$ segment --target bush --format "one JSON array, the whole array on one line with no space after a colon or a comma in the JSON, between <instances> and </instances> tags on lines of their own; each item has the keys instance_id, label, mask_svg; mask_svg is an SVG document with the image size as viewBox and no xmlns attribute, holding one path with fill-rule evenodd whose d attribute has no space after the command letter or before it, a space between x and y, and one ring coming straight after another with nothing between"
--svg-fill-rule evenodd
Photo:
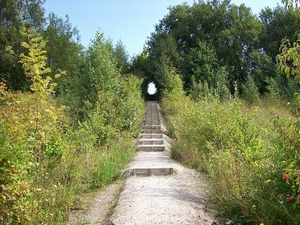
<instances>
[{"instance_id":1,"label":"bush","mask_svg":"<svg viewBox=\"0 0 300 225\"><path fill-rule=\"evenodd\" d=\"M135 149L133 137L138 131L145 109L139 89L141 81L133 76L122 77L111 72L117 72L113 64L101 65L98 71L102 75L114 80L113 84L108 81L95 92L96 96L91 107L88 98L83 100L89 107L85 108L83 117L77 118L80 122L76 123L75 114L67 114L74 106L72 101L68 108L60 104L60 100L54 94L55 84L48 75L50 71L45 64L46 59L44 49L45 41L33 31L24 32L30 42L21 44L28 50L28 54L21 54L21 62L26 74L31 81L31 91L25 93L8 91L4 79L0 84L0 224L61 224L67 221L69 212L75 201L75 195L89 188L102 187L118 178L122 170L132 157ZM105 47L100 51L104 53L111 48ZM107 59L112 55L108 53Z\"/></svg>"},{"instance_id":2,"label":"bush","mask_svg":"<svg viewBox=\"0 0 300 225\"><path fill-rule=\"evenodd\" d=\"M254 81L254 78L250 76L247 80L242 86L242 98L247 102L251 104L254 104L259 102L259 91Z\"/></svg>"}]
</instances>

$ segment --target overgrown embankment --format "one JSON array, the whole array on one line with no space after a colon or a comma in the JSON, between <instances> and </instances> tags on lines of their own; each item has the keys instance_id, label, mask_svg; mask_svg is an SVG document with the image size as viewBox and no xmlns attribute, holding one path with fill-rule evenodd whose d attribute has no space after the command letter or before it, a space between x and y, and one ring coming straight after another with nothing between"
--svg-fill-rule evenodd
<instances>
[{"instance_id":1,"label":"overgrown embankment","mask_svg":"<svg viewBox=\"0 0 300 225\"><path fill-rule=\"evenodd\" d=\"M236 98L221 102L218 98L203 98L197 102L193 101L184 97L180 99L165 98L162 102L163 113L167 118L169 129L174 139L172 147L172 157L192 167L208 173L213 187L212 202L227 220L227 223L234 224L300 224L299 212L300 206L300 177L299 138L300 128L296 117L292 116L286 108L279 105L268 106L268 101L254 107L247 104Z\"/></svg>"},{"instance_id":2,"label":"overgrown embankment","mask_svg":"<svg viewBox=\"0 0 300 225\"><path fill-rule=\"evenodd\" d=\"M140 91L141 80L132 75L120 75L112 50L111 44L103 38L102 34L98 34L86 53L85 60L85 67L81 77L77 77L65 90L65 94L55 95L55 83L48 74L51 70L47 67L44 48L46 43L37 31L24 28L23 34L28 41L21 44L25 49L19 60L31 85L29 92L13 92L7 88L5 78L0 83L0 224L61 224L66 223L70 209L78 204L75 199L76 194L92 188L103 187L120 176L123 168L131 159L135 151L133 136L138 133L140 125L145 108ZM54 77L59 78L59 74Z\"/></svg>"}]
</instances>

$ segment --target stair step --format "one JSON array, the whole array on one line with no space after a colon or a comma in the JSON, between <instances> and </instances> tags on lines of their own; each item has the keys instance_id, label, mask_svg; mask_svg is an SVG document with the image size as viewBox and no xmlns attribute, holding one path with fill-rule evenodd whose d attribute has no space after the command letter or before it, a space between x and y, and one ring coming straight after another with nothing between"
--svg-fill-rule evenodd
<instances>
[{"instance_id":1,"label":"stair step","mask_svg":"<svg viewBox=\"0 0 300 225\"><path fill-rule=\"evenodd\" d=\"M139 145L137 150L140 151L144 151L148 152L155 151L164 151L165 149L165 145Z\"/></svg>"},{"instance_id":2,"label":"stair step","mask_svg":"<svg viewBox=\"0 0 300 225\"><path fill-rule=\"evenodd\" d=\"M127 169L124 173L123 177L128 178L126 177L133 176L164 176L171 175L174 173L174 169L172 168L134 168L130 169Z\"/></svg>"},{"instance_id":3,"label":"stair step","mask_svg":"<svg viewBox=\"0 0 300 225\"><path fill-rule=\"evenodd\" d=\"M146 119L145 122L146 125L160 125L160 120L158 119Z\"/></svg>"},{"instance_id":4,"label":"stair step","mask_svg":"<svg viewBox=\"0 0 300 225\"><path fill-rule=\"evenodd\" d=\"M163 134L141 134L140 137L142 139L162 139L163 138Z\"/></svg>"},{"instance_id":5,"label":"stair step","mask_svg":"<svg viewBox=\"0 0 300 225\"><path fill-rule=\"evenodd\" d=\"M144 125L143 128L144 129L160 130L161 129L161 125Z\"/></svg>"},{"instance_id":6,"label":"stair step","mask_svg":"<svg viewBox=\"0 0 300 225\"><path fill-rule=\"evenodd\" d=\"M142 139L138 142L140 142L140 145L163 145L164 143L165 142L161 139Z\"/></svg>"},{"instance_id":7,"label":"stair step","mask_svg":"<svg viewBox=\"0 0 300 225\"><path fill-rule=\"evenodd\" d=\"M162 134L163 133L162 130L158 129L144 129L143 128L142 133L147 134Z\"/></svg>"}]
</instances>

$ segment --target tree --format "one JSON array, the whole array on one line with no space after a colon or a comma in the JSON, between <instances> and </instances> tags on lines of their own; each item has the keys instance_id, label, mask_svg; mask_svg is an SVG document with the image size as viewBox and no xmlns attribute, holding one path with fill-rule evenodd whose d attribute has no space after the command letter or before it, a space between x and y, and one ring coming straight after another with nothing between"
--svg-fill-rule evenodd
<instances>
[{"instance_id":1,"label":"tree","mask_svg":"<svg viewBox=\"0 0 300 225\"><path fill-rule=\"evenodd\" d=\"M258 50L254 50L249 54L248 61L243 65L246 69L247 67L246 73L250 75L253 79L254 82L258 89L260 94L266 93L267 89L266 84L266 79L271 78L275 76L274 69L275 71L275 64L270 56L263 51Z\"/></svg>"},{"instance_id":2,"label":"tree","mask_svg":"<svg viewBox=\"0 0 300 225\"><path fill-rule=\"evenodd\" d=\"M6 80L8 88L18 90L26 90L29 88L28 81L19 63L19 54L25 50L21 45L21 42L24 41L24 37L22 36L20 31L21 27L21 21L26 21L26 26L31 27L35 27L39 32L44 22L43 14L44 12L42 5L45 2L42 0L1 0L0 3L0 77ZM12 51L16 54L11 54Z\"/></svg>"},{"instance_id":3,"label":"tree","mask_svg":"<svg viewBox=\"0 0 300 225\"><path fill-rule=\"evenodd\" d=\"M9 50L19 54L21 47L20 42L21 44L22 37L20 34L20 26L19 22L20 18L20 13L19 8L22 3L15 0L4 0L0 2L0 54L0 77L6 80L6 83L9 88L17 89L21 89L25 87L26 80L25 76L21 67L18 63L18 54L11 54L7 49L10 45Z\"/></svg>"},{"instance_id":4,"label":"tree","mask_svg":"<svg viewBox=\"0 0 300 225\"><path fill-rule=\"evenodd\" d=\"M298 0L282 0L282 3L285 4L286 7L296 7L294 8L298 9L300 5L300 1Z\"/></svg>"},{"instance_id":5,"label":"tree","mask_svg":"<svg viewBox=\"0 0 300 225\"><path fill-rule=\"evenodd\" d=\"M66 99L69 101L64 103L71 107L71 113L77 118L81 120L85 120L89 110L94 109L99 101L111 101L110 97L117 92L119 86L118 77L120 73L116 66L117 65L115 57L114 58L113 47L111 41L105 39L103 33L98 31L95 36L83 57L83 65L80 73L72 82L71 89L67 93Z\"/></svg>"},{"instance_id":6,"label":"tree","mask_svg":"<svg viewBox=\"0 0 300 225\"><path fill-rule=\"evenodd\" d=\"M121 74L125 74L129 72L129 64L128 59L129 57L127 52L126 51L125 47L121 41L118 41L116 45L113 49L114 54L117 61L117 68L120 69Z\"/></svg>"},{"instance_id":7,"label":"tree","mask_svg":"<svg viewBox=\"0 0 300 225\"><path fill-rule=\"evenodd\" d=\"M170 81L172 78L169 71L173 68L177 68L180 63L181 58L177 50L177 45L174 38L171 35L163 33L163 34L156 36L156 41L155 46L153 46L149 55L150 71L151 72L158 89L158 90L163 89L162 90L170 88Z\"/></svg>"},{"instance_id":8,"label":"tree","mask_svg":"<svg viewBox=\"0 0 300 225\"><path fill-rule=\"evenodd\" d=\"M150 72L149 61L149 57L148 57L146 45L145 46L144 44L142 53L138 55L133 57L132 60L130 67L130 73L134 74L134 75L143 80L141 87L142 89L142 96L145 98L143 99L148 99L148 86L150 82L154 82L155 78L154 80L153 74ZM159 94L160 93L155 94L158 96Z\"/></svg>"},{"instance_id":9,"label":"tree","mask_svg":"<svg viewBox=\"0 0 300 225\"><path fill-rule=\"evenodd\" d=\"M198 44L197 48L192 48L187 56L186 63L186 70L188 70L187 74L190 74L190 79L195 81L196 83L203 82L201 83L207 82L210 87L217 87L215 86L216 84L218 79L217 75L219 75L218 72L220 69L220 65L216 56L216 54L212 46L203 41L199 41ZM224 78L225 82L227 79L227 75L225 75Z\"/></svg>"},{"instance_id":10,"label":"tree","mask_svg":"<svg viewBox=\"0 0 300 225\"><path fill-rule=\"evenodd\" d=\"M141 78L146 78L147 74L149 75L150 73L149 64L149 60L147 52L147 49L145 45L144 45L142 53L133 57L131 61L132 61L130 67L130 72L131 72L137 76Z\"/></svg>"},{"instance_id":11,"label":"tree","mask_svg":"<svg viewBox=\"0 0 300 225\"><path fill-rule=\"evenodd\" d=\"M298 34L298 38L292 45L292 42L287 38L284 39L280 47L280 54L278 54L277 58L278 66L283 73L288 77L294 77L295 80L299 83L300 83L300 35L299 26L298 26L294 28L297 29L293 32ZM288 8L288 10L294 12L298 21L300 21L300 17L298 13L297 15L295 12L300 12L298 4L299 1L295 0L293 1L284 0L281 2L284 2Z\"/></svg>"},{"instance_id":12,"label":"tree","mask_svg":"<svg viewBox=\"0 0 300 225\"><path fill-rule=\"evenodd\" d=\"M44 15L45 9L44 11L43 5L45 2L45 0L15 0L18 2L22 2L23 4L20 8L20 13L21 19L27 21L30 27L40 31L44 28L43 27L45 20Z\"/></svg>"},{"instance_id":13,"label":"tree","mask_svg":"<svg viewBox=\"0 0 300 225\"><path fill-rule=\"evenodd\" d=\"M34 99L35 105L34 110L35 108L34 118L33 118L35 126L31 135L31 139L34 140L33 153L35 158L38 163L42 163L43 159L43 151L46 144L47 136L51 134L52 126L54 126L56 121L57 117L56 113L62 109L55 109L50 103L51 96L53 95L56 84L52 80L52 78L48 74L52 71L46 64L46 57L45 55L46 51L44 50L46 43L43 39L41 35L35 30L30 28L31 29L26 29L22 29L21 34L28 38L27 42L22 42L21 45L26 49L28 49L28 54L21 53L20 58L20 62L24 70L25 74L31 81L30 90L34 93L30 97ZM61 75L56 73L55 78L57 78ZM49 117L52 118L49 123Z\"/></svg>"},{"instance_id":14,"label":"tree","mask_svg":"<svg viewBox=\"0 0 300 225\"><path fill-rule=\"evenodd\" d=\"M281 52L277 57L278 62L278 66L279 66L281 71L288 77L293 77L299 84L300 82L300 33L298 41L294 42L292 46L291 42L287 39L284 40L280 48Z\"/></svg>"},{"instance_id":15,"label":"tree","mask_svg":"<svg viewBox=\"0 0 300 225\"><path fill-rule=\"evenodd\" d=\"M266 8L262 10L259 15L260 20L263 24L263 28L259 34L260 40L260 46L266 54L268 54L272 59L275 64L276 60L276 57L281 44L282 38L287 38L292 41L292 42L296 40L297 36L295 34L295 27L300 27L300 21L296 14L294 10L288 9L278 6L274 9Z\"/></svg>"},{"instance_id":16,"label":"tree","mask_svg":"<svg viewBox=\"0 0 300 225\"><path fill-rule=\"evenodd\" d=\"M242 98L248 102L248 103L253 104L259 102L259 92L257 87L252 76L249 76L246 81L242 86Z\"/></svg>"},{"instance_id":17,"label":"tree","mask_svg":"<svg viewBox=\"0 0 300 225\"><path fill-rule=\"evenodd\" d=\"M69 21L69 19L66 15L65 21L61 18L57 17L54 13L50 13L47 19L47 24L46 28L43 33L44 39L47 40L46 48L47 54L47 63L52 71L50 75L53 78L55 74L60 73L63 71L64 75L56 81L58 85L56 89L58 94L66 93L72 86L75 79L79 76L80 70L80 66L82 66L81 60L83 53L83 47L79 43L80 38L79 36L79 32L75 27L74 29Z\"/></svg>"},{"instance_id":18,"label":"tree","mask_svg":"<svg viewBox=\"0 0 300 225\"><path fill-rule=\"evenodd\" d=\"M218 62L221 66L225 66L229 74L228 79L231 86L237 79L241 83L245 81L247 76L246 69L242 64L248 62L248 58L251 51L259 48L259 40L258 36L259 32L262 27L260 21L252 14L251 9L247 7L243 4L238 6L229 3L231 1L219 1L215 0L206 3L194 4L192 7L185 4L172 7L169 8L169 14L164 17L156 27L155 32L151 36L148 42L149 48L149 55L155 55L161 40L168 36L172 37L174 40L176 53L179 60L172 60L172 64L181 74L183 78L185 88L189 86L190 79L185 79L190 76L185 72L189 72L186 68L188 58L184 56L189 55L192 49L198 48L198 42L200 41L209 43L215 51ZM149 60L152 62L152 58Z\"/></svg>"},{"instance_id":19,"label":"tree","mask_svg":"<svg viewBox=\"0 0 300 225\"><path fill-rule=\"evenodd\" d=\"M232 86L234 81L242 83L247 79L246 67L242 66L243 62L247 62L250 52L258 48L259 40L258 35L261 28L261 24L257 19L252 13L250 8L246 7L243 3L239 6L233 5L229 5L227 11L224 18L226 22L225 27L220 32L218 38L218 43L216 47L216 52L219 59L223 59L229 73L229 81Z\"/></svg>"}]
</instances>

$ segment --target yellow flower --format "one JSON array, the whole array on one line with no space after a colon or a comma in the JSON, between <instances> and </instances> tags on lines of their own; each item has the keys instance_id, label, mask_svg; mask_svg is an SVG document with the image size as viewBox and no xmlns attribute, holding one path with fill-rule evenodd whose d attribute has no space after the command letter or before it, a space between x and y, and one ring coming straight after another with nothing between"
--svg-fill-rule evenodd
<instances>
[{"instance_id":1,"label":"yellow flower","mask_svg":"<svg viewBox=\"0 0 300 225\"><path fill-rule=\"evenodd\" d=\"M253 205L252 208L256 208L256 205Z\"/></svg>"},{"instance_id":2,"label":"yellow flower","mask_svg":"<svg viewBox=\"0 0 300 225\"><path fill-rule=\"evenodd\" d=\"M264 225L264 223L260 223L260 225Z\"/></svg>"},{"instance_id":3,"label":"yellow flower","mask_svg":"<svg viewBox=\"0 0 300 225\"><path fill-rule=\"evenodd\" d=\"M268 181L267 179L267 183L270 183L271 182L270 178Z\"/></svg>"}]
</instances>

